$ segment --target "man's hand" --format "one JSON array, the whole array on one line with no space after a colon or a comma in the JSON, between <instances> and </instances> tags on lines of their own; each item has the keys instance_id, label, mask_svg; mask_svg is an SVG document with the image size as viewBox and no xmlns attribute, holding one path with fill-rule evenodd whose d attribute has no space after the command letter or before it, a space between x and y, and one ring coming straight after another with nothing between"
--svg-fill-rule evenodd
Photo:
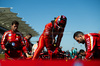
<instances>
[{"instance_id":1,"label":"man's hand","mask_svg":"<svg viewBox=\"0 0 100 66\"><path fill-rule=\"evenodd\" d=\"M4 51L7 51L7 48L4 48Z\"/></svg>"},{"instance_id":2,"label":"man's hand","mask_svg":"<svg viewBox=\"0 0 100 66\"><path fill-rule=\"evenodd\" d=\"M29 55L27 52L26 55L28 57L32 57L32 55Z\"/></svg>"}]
</instances>

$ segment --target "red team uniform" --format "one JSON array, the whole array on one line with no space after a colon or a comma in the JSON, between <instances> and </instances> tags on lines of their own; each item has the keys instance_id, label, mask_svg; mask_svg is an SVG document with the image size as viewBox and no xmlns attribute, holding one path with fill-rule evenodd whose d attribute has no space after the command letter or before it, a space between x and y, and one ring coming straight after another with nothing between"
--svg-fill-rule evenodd
<instances>
[{"instance_id":1,"label":"red team uniform","mask_svg":"<svg viewBox=\"0 0 100 66\"><path fill-rule=\"evenodd\" d=\"M11 48L8 47L6 52L5 50L5 56L6 60L8 58L13 58L17 59L21 57L22 55L22 49L26 54L27 52L24 42L22 35L19 31L15 32L14 32L11 30L7 31L6 31L3 36L1 41L1 45L2 49L5 49L5 45L7 42L11 43Z\"/></svg>"},{"instance_id":2,"label":"red team uniform","mask_svg":"<svg viewBox=\"0 0 100 66\"><path fill-rule=\"evenodd\" d=\"M45 45L47 49L51 59L52 57L52 53L55 53L55 55L58 51L58 47L59 49L60 44L63 34L64 28L66 24L66 17L62 15L63 16L59 16L55 19L54 24L54 26L51 22L47 24L46 24L45 28L41 36L40 35L38 46L34 54L33 59L37 59L39 56L41 51L43 50L43 49ZM55 44L51 42L54 40L55 40L56 35L57 37L58 35L57 40ZM61 24L59 27L58 23ZM61 29L57 29L61 27L62 27ZM52 30L53 28L53 32L52 34ZM61 20L61 18L62 18L62 19Z\"/></svg>"},{"instance_id":3,"label":"red team uniform","mask_svg":"<svg viewBox=\"0 0 100 66\"><path fill-rule=\"evenodd\" d=\"M24 37L25 44L27 49L27 51L31 52L32 50L31 42Z\"/></svg>"},{"instance_id":4,"label":"red team uniform","mask_svg":"<svg viewBox=\"0 0 100 66\"><path fill-rule=\"evenodd\" d=\"M96 59L100 59L100 34L94 33L91 33L83 35L85 36L85 41L86 45L85 43L86 49L87 53L86 51L86 55L85 59L93 58L91 59L95 58Z\"/></svg>"},{"instance_id":5,"label":"red team uniform","mask_svg":"<svg viewBox=\"0 0 100 66\"><path fill-rule=\"evenodd\" d=\"M28 54L31 55L32 49L31 42L24 37L25 44ZM24 52L23 54L23 58L26 59L30 59L30 57L27 58Z\"/></svg>"}]
</instances>

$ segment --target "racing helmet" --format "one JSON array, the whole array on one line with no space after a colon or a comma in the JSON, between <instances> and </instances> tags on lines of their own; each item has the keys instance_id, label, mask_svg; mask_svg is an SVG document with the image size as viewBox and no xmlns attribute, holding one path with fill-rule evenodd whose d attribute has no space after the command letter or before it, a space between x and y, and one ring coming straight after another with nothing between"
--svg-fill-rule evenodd
<instances>
[{"instance_id":1,"label":"racing helmet","mask_svg":"<svg viewBox=\"0 0 100 66\"><path fill-rule=\"evenodd\" d=\"M59 16L55 19L55 25L59 28L63 29L65 27L67 18L63 15Z\"/></svg>"}]
</instances>

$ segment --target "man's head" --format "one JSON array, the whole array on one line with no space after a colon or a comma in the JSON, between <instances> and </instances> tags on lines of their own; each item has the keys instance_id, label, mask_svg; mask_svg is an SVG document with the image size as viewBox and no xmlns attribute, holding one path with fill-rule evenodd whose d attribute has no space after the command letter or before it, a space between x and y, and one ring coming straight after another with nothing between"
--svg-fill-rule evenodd
<instances>
[{"instance_id":1,"label":"man's head","mask_svg":"<svg viewBox=\"0 0 100 66\"><path fill-rule=\"evenodd\" d=\"M74 47L72 47L71 51L75 50L74 49Z\"/></svg>"},{"instance_id":2,"label":"man's head","mask_svg":"<svg viewBox=\"0 0 100 66\"><path fill-rule=\"evenodd\" d=\"M72 47L72 51L74 48L75 47Z\"/></svg>"},{"instance_id":3,"label":"man's head","mask_svg":"<svg viewBox=\"0 0 100 66\"><path fill-rule=\"evenodd\" d=\"M55 19L55 24L58 28L59 29L64 29L66 25L67 18L63 15L59 16Z\"/></svg>"},{"instance_id":4,"label":"man's head","mask_svg":"<svg viewBox=\"0 0 100 66\"><path fill-rule=\"evenodd\" d=\"M12 31L16 32L18 28L18 24L19 25L18 21L13 21L11 27Z\"/></svg>"},{"instance_id":5,"label":"man's head","mask_svg":"<svg viewBox=\"0 0 100 66\"><path fill-rule=\"evenodd\" d=\"M28 40L30 40L32 36L33 35L29 33L24 37Z\"/></svg>"},{"instance_id":6,"label":"man's head","mask_svg":"<svg viewBox=\"0 0 100 66\"><path fill-rule=\"evenodd\" d=\"M84 34L83 32L79 31L78 31L74 33L73 38L79 43L85 44L83 43L85 43Z\"/></svg>"}]
</instances>

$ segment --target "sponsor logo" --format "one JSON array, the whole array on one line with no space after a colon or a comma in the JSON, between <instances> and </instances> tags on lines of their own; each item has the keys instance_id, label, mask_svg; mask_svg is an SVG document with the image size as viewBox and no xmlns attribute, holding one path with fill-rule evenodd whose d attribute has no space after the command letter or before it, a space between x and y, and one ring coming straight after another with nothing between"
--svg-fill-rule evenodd
<instances>
[{"instance_id":1,"label":"sponsor logo","mask_svg":"<svg viewBox=\"0 0 100 66\"><path fill-rule=\"evenodd\" d=\"M15 39L18 40L18 38Z\"/></svg>"},{"instance_id":2,"label":"sponsor logo","mask_svg":"<svg viewBox=\"0 0 100 66\"><path fill-rule=\"evenodd\" d=\"M9 34L10 37L12 34Z\"/></svg>"},{"instance_id":3,"label":"sponsor logo","mask_svg":"<svg viewBox=\"0 0 100 66\"><path fill-rule=\"evenodd\" d=\"M90 46L90 42L89 38L86 39L87 43L86 41L88 48L86 49L90 49L89 46Z\"/></svg>"},{"instance_id":4,"label":"sponsor logo","mask_svg":"<svg viewBox=\"0 0 100 66\"><path fill-rule=\"evenodd\" d=\"M15 36L18 37L18 35Z\"/></svg>"},{"instance_id":5,"label":"sponsor logo","mask_svg":"<svg viewBox=\"0 0 100 66\"><path fill-rule=\"evenodd\" d=\"M16 43L12 42L12 46L15 46L15 44Z\"/></svg>"},{"instance_id":6,"label":"sponsor logo","mask_svg":"<svg viewBox=\"0 0 100 66\"><path fill-rule=\"evenodd\" d=\"M11 37L7 38L10 39L11 39Z\"/></svg>"}]
</instances>

